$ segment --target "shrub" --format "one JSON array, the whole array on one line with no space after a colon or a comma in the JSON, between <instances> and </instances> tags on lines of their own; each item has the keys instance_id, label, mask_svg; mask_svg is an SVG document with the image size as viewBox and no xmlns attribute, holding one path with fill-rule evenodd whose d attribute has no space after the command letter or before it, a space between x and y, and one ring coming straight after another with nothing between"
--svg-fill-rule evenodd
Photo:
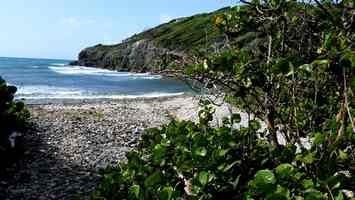
<instances>
[{"instance_id":1,"label":"shrub","mask_svg":"<svg viewBox=\"0 0 355 200\"><path fill-rule=\"evenodd\" d=\"M331 199L330 194L339 198L344 195L343 191L350 191L354 189L354 178L352 174L355 169L350 170L354 163L354 155L351 151L339 153L339 149L329 154L323 151L320 146L325 145L323 140L314 144L311 149L296 154L296 145L291 145L276 149L269 141L256 137L260 132L260 124L256 121L251 121L254 125L247 128L233 129L232 124L240 122L240 116L236 114L225 120L223 126L214 129L209 126L211 110L205 108L200 114L200 123L195 123L188 121L174 121L159 128L150 129L141 137L139 148L127 154L128 163L120 163L118 167L105 170L105 179L98 190L93 194L92 199L192 199L263 199L322 199Z\"/></svg>"},{"instance_id":2,"label":"shrub","mask_svg":"<svg viewBox=\"0 0 355 200\"><path fill-rule=\"evenodd\" d=\"M0 157L2 158L1 165L6 163L7 161L6 159L10 157L9 155L9 151L14 148L14 142L12 145L9 136L16 132L23 132L27 128L30 115L29 111L25 107L24 102L14 101L14 96L17 90L16 86L10 86L0 77Z\"/></svg>"},{"instance_id":3,"label":"shrub","mask_svg":"<svg viewBox=\"0 0 355 200\"><path fill-rule=\"evenodd\" d=\"M203 55L199 63L186 69L186 73L213 91L224 94L226 100L258 120L249 120L249 128L233 129L235 123L240 122L240 116L236 115L224 120L222 127L213 128L209 125L213 111L206 101L203 101L198 123L174 121L160 128L147 131L142 137L139 148L127 154L128 162L122 163L116 168L108 170L102 185L93 195L93 199L234 199L293 199L297 200L326 199L354 199L355 187L355 129L354 120L355 62L354 3L350 1L324 2L314 0L314 4L307 4L294 1L243 1L246 5L237 7L234 13L225 13L216 17L216 26L227 34L231 48L227 51L209 55ZM309 139L309 149L302 144L301 138ZM259 120L265 124L266 130L260 130ZM280 141L279 136L284 137L284 142Z\"/></svg>"}]
</instances>

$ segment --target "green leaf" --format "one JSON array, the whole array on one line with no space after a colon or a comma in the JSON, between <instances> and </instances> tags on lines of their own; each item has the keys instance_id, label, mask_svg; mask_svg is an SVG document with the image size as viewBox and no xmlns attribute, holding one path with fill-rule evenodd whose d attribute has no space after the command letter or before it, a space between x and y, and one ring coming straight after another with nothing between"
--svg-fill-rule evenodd
<instances>
[{"instance_id":1,"label":"green leaf","mask_svg":"<svg viewBox=\"0 0 355 200\"><path fill-rule=\"evenodd\" d=\"M323 43L324 47L325 48L329 50L332 46L332 33L327 33L325 36L324 45Z\"/></svg>"},{"instance_id":2,"label":"green leaf","mask_svg":"<svg viewBox=\"0 0 355 200\"><path fill-rule=\"evenodd\" d=\"M313 71L313 68L311 64L304 64L300 66L299 65L299 69L302 71L310 73Z\"/></svg>"},{"instance_id":3,"label":"green leaf","mask_svg":"<svg viewBox=\"0 0 355 200\"><path fill-rule=\"evenodd\" d=\"M283 179L286 178L290 177L291 173L292 173L294 168L293 167L291 164L285 163L287 164L282 164L278 166L275 170L277 176Z\"/></svg>"},{"instance_id":4,"label":"green leaf","mask_svg":"<svg viewBox=\"0 0 355 200\"><path fill-rule=\"evenodd\" d=\"M276 180L275 176L272 171L268 170L261 170L257 172L253 181L257 190L260 191L266 192L271 191L273 187L276 182Z\"/></svg>"},{"instance_id":5,"label":"green leaf","mask_svg":"<svg viewBox=\"0 0 355 200\"><path fill-rule=\"evenodd\" d=\"M200 183L204 186L209 182L209 179L210 173L205 171L201 171L203 172L200 172L198 178Z\"/></svg>"},{"instance_id":6,"label":"green leaf","mask_svg":"<svg viewBox=\"0 0 355 200\"><path fill-rule=\"evenodd\" d=\"M233 189L236 189L239 183L241 175L238 175L236 179L230 183L233 185Z\"/></svg>"},{"instance_id":7,"label":"green leaf","mask_svg":"<svg viewBox=\"0 0 355 200\"><path fill-rule=\"evenodd\" d=\"M341 59L342 60L348 60L351 64L352 67L355 67L355 51L348 51L344 53Z\"/></svg>"},{"instance_id":8,"label":"green leaf","mask_svg":"<svg viewBox=\"0 0 355 200\"><path fill-rule=\"evenodd\" d=\"M305 194L305 200L323 200L324 198L323 192L322 194L320 191L313 189L310 190L306 191Z\"/></svg>"},{"instance_id":9,"label":"green leaf","mask_svg":"<svg viewBox=\"0 0 355 200\"><path fill-rule=\"evenodd\" d=\"M300 172L298 172L296 173L292 176L293 181L294 180L295 181L299 181L304 175L304 173Z\"/></svg>"},{"instance_id":10,"label":"green leaf","mask_svg":"<svg viewBox=\"0 0 355 200\"><path fill-rule=\"evenodd\" d=\"M302 20L299 16L293 16L292 18L292 22L295 24L299 24L303 21Z\"/></svg>"},{"instance_id":11,"label":"green leaf","mask_svg":"<svg viewBox=\"0 0 355 200\"><path fill-rule=\"evenodd\" d=\"M342 192L340 192L336 198L335 200L344 200L344 197Z\"/></svg>"},{"instance_id":12,"label":"green leaf","mask_svg":"<svg viewBox=\"0 0 355 200\"><path fill-rule=\"evenodd\" d=\"M290 197L290 193L289 189L283 187L279 185L278 184L277 189L274 193L270 194L266 197L266 200L288 200L292 199Z\"/></svg>"},{"instance_id":13,"label":"green leaf","mask_svg":"<svg viewBox=\"0 0 355 200\"><path fill-rule=\"evenodd\" d=\"M159 171L156 171L147 178L145 179L144 184L145 187L150 187L154 185L155 185L161 181L161 176Z\"/></svg>"},{"instance_id":14,"label":"green leaf","mask_svg":"<svg viewBox=\"0 0 355 200\"><path fill-rule=\"evenodd\" d=\"M338 182L330 189L333 190L338 188L342 185L340 184L342 183Z\"/></svg>"},{"instance_id":15,"label":"green leaf","mask_svg":"<svg viewBox=\"0 0 355 200\"><path fill-rule=\"evenodd\" d=\"M348 155L344 152L345 151L339 150L339 158L344 161L348 159Z\"/></svg>"},{"instance_id":16,"label":"green leaf","mask_svg":"<svg viewBox=\"0 0 355 200\"><path fill-rule=\"evenodd\" d=\"M229 171L235 164L239 164L242 162L239 160L235 161L234 162L230 164L225 166L223 170L225 172Z\"/></svg>"},{"instance_id":17,"label":"green leaf","mask_svg":"<svg viewBox=\"0 0 355 200\"><path fill-rule=\"evenodd\" d=\"M202 157L206 156L207 152L207 149L204 147L199 147L194 150L194 154Z\"/></svg>"},{"instance_id":18,"label":"green leaf","mask_svg":"<svg viewBox=\"0 0 355 200\"><path fill-rule=\"evenodd\" d=\"M261 129L261 126L259 121L255 120L250 120L249 123L249 127L254 130L258 130Z\"/></svg>"},{"instance_id":19,"label":"green leaf","mask_svg":"<svg viewBox=\"0 0 355 200\"><path fill-rule=\"evenodd\" d=\"M130 195L134 197L135 199L139 199L140 195L140 186L138 185L132 185L128 190Z\"/></svg>"},{"instance_id":20,"label":"green leaf","mask_svg":"<svg viewBox=\"0 0 355 200\"><path fill-rule=\"evenodd\" d=\"M16 102L15 107L16 105L16 112L18 112L24 109L25 108L25 104L22 102Z\"/></svg>"},{"instance_id":21,"label":"green leaf","mask_svg":"<svg viewBox=\"0 0 355 200\"><path fill-rule=\"evenodd\" d=\"M272 67L272 71L275 73L281 73L285 74L289 72L290 70L290 65L288 59L284 58L280 58L282 59L278 59L274 65Z\"/></svg>"},{"instance_id":22,"label":"green leaf","mask_svg":"<svg viewBox=\"0 0 355 200\"><path fill-rule=\"evenodd\" d=\"M355 75L353 78L352 76L351 84L351 88L354 93L355 93Z\"/></svg>"},{"instance_id":23,"label":"green leaf","mask_svg":"<svg viewBox=\"0 0 355 200\"><path fill-rule=\"evenodd\" d=\"M154 150L153 148L152 155L153 163L158 164L160 164L163 160L166 153L167 148L166 147L166 146L161 144L157 144L156 146L155 144Z\"/></svg>"},{"instance_id":24,"label":"green leaf","mask_svg":"<svg viewBox=\"0 0 355 200\"><path fill-rule=\"evenodd\" d=\"M308 153L307 155L302 158L302 161L307 164L312 164L314 162L315 158L314 157L314 153Z\"/></svg>"},{"instance_id":25,"label":"green leaf","mask_svg":"<svg viewBox=\"0 0 355 200\"><path fill-rule=\"evenodd\" d=\"M163 187L165 188L161 191L160 196L160 200L171 200L172 198L173 193L174 191L173 187L169 186L170 187Z\"/></svg>"},{"instance_id":26,"label":"green leaf","mask_svg":"<svg viewBox=\"0 0 355 200\"><path fill-rule=\"evenodd\" d=\"M315 187L314 186L314 184L312 180L311 179L307 179L303 181L303 185L304 189L307 189Z\"/></svg>"},{"instance_id":27,"label":"green leaf","mask_svg":"<svg viewBox=\"0 0 355 200\"><path fill-rule=\"evenodd\" d=\"M300 196L295 196L295 198L294 196L295 200L304 200L304 198Z\"/></svg>"},{"instance_id":28,"label":"green leaf","mask_svg":"<svg viewBox=\"0 0 355 200\"><path fill-rule=\"evenodd\" d=\"M316 133L313 139L313 143L314 145L318 145L323 144L325 139L325 135L321 133Z\"/></svg>"},{"instance_id":29,"label":"green leaf","mask_svg":"<svg viewBox=\"0 0 355 200\"><path fill-rule=\"evenodd\" d=\"M330 60L326 59L322 59L324 60L316 60L312 62L312 64L319 65L325 65L330 63Z\"/></svg>"},{"instance_id":30,"label":"green leaf","mask_svg":"<svg viewBox=\"0 0 355 200\"><path fill-rule=\"evenodd\" d=\"M218 149L217 152L219 157L223 157L228 153L230 149Z\"/></svg>"}]
</instances>

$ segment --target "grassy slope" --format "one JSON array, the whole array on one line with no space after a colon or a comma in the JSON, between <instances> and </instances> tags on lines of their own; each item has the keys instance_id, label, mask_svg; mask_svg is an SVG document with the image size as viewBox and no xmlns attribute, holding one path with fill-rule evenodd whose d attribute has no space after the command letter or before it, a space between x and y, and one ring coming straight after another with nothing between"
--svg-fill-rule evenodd
<instances>
[{"instance_id":1,"label":"grassy slope","mask_svg":"<svg viewBox=\"0 0 355 200\"><path fill-rule=\"evenodd\" d=\"M213 21L215 16L220 13L221 13L231 9L227 7L213 12L209 13L200 14L189 17L182 18L173 20L169 22L135 35L127 39L128 43L131 43L139 40L144 39L152 41L159 47L163 47L172 50L182 51L187 52L195 48L199 48L209 46L216 41L222 36L221 32L215 27ZM117 48L122 48L123 43L115 45L104 45L99 48L106 49L106 50L111 48L113 52Z\"/></svg>"}]
</instances>

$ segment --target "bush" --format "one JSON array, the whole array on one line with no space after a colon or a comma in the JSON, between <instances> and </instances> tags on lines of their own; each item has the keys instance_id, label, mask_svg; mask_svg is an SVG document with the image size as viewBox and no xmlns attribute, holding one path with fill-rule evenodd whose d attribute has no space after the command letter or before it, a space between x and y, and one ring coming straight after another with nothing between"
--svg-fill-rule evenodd
<instances>
[{"instance_id":1,"label":"bush","mask_svg":"<svg viewBox=\"0 0 355 200\"><path fill-rule=\"evenodd\" d=\"M296 146L291 145L276 149L268 140L258 138L260 125L258 121L251 121L252 126L236 130L232 128L232 124L240 122L240 116L236 114L225 120L223 126L218 128L211 128L209 125L211 110L205 108L200 114L200 123L195 123L188 121L174 121L162 127L148 130L141 138L139 148L127 154L128 163L120 163L118 167L105 170L105 179L98 190L93 194L92 199L177 199L255 199L304 199L330 199L330 194L340 199L344 191L354 190L355 179L352 175L355 171L348 171L354 164L354 152L335 152L328 154L318 147L324 145L324 140L314 144L310 150L306 150L300 153L296 153Z\"/></svg>"},{"instance_id":2,"label":"bush","mask_svg":"<svg viewBox=\"0 0 355 200\"><path fill-rule=\"evenodd\" d=\"M25 108L25 104L22 102L14 101L14 96L17 90L17 87L7 85L7 83L0 76L0 123L1 121L0 128L0 157L2 158L1 165L6 163L8 161L7 158L9 158L9 151L14 148L14 143L12 143L9 137L13 134L17 132L23 132L27 128L30 115L29 111Z\"/></svg>"},{"instance_id":3,"label":"bush","mask_svg":"<svg viewBox=\"0 0 355 200\"><path fill-rule=\"evenodd\" d=\"M355 108L355 50L354 13L354 3L350 1L331 2L314 0L314 4L306 4L295 1L243 1L246 5L237 7L234 13L226 13L216 17L216 26L225 32L231 47L228 51L217 53L213 55L203 55L199 63L185 70L194 80L198 80L209 89L225 95L226 100L251 116L255 116L258 120L249 120L249 128L233 129L234 124L240 122L240 116L236 115L224 120L222 127L212 128L209 124L213 111L206 100L202 102L203 109L199 114L199 123L174 121L158 129L149 130L143 135L138 149L127 154L128 162L106 172L104 181L98 191L93 194L93 199L239 199L293 199L297 200L330 199L354 199L355 187ZM308 149L300 140L304 138L310 140ZM264 121L266 129L261 132L259 120ZM280 141L279 136L284 137L284 142Z\"/></svg>"}]
</instances>

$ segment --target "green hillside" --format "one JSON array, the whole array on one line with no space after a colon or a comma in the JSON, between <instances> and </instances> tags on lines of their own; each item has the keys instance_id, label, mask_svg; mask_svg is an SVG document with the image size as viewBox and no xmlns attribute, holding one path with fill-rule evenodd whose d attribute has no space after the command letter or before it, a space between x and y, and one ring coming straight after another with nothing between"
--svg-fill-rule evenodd
<instances>
[{"instance_id":1,"label":"green hillside","mask_svg":"<svg viewBox=\"0 0 355 200\"><path fill-rule=\"evenodd\" d=\"M222 34L214 25L214 20L215 16L221 13L232 10L228 6L227 8L223 8L214 12L195 15L194 16L176 19L169 22L156 27L132 37L132 41L135 41L143 39L148 39L153 41L160 46L173 50L188 51L194 48L202 47L207 46L221 38Z\"/></svg>"},{"instance_id":2,"label":"green hillside","mask_svg":"<svg viewBox=\"0 0 355 200\"><path fill-rule=\"evenodd\" d=\"M163 57L169 57L169 60L181 60L189 55L195 49L204 50L209 49L213 46L218 46L223 44L224 38L223 34L214 24L215 17L219 14L232 10L234 8L226 7L210 13L205 13L183 18L175 19L169 22L150 29L138 34L136 34L119 44L111 45L98 45L84 49L79 55L79 61L72 64L113 69L120 71L154 71L157 65L161 65L161 61Z\"/></svg>"}]
</instances>

